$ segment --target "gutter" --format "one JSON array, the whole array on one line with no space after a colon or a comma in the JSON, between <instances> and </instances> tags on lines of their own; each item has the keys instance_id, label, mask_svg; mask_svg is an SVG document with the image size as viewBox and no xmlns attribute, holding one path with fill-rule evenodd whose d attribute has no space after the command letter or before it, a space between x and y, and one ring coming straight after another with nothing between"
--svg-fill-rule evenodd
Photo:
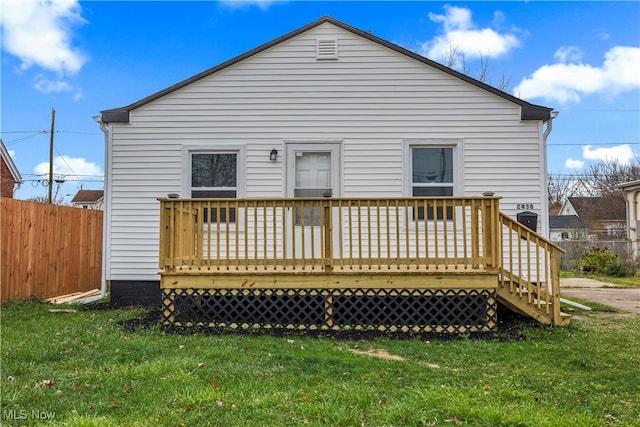
<instances>
[{"instance_id":1,"label":"gutter","mask_svg":"<svg viewBox=\"0 0 640 427\"><path fill-rule=\"evenodd\" d=\"M104 246L107 231L106 228L107 221L105 217L103 217L103 246L102 263L101 286L99 295L78 300L73 302L75 303L86 304L104 299L107 293L106 270L106 251L104 250ZM99 124L101 130L105 136L105 152L108 142L109 130L106 125L101 119L99 115L92 118ZM104 211L106 216L108 206L106 204L106 198L105 196ZM107 172L105 166L105 176Z\"/></svg>"}]
</instances>

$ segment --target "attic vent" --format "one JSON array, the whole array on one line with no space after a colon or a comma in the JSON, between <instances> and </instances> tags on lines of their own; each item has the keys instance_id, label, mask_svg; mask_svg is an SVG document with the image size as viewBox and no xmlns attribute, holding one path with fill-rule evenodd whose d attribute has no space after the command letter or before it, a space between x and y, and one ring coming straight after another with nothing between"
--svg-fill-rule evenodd
<instances>
[{"instance_id":1,"label":"attic vent","mask_svg":"<svg viewBox=\"0 0 640 427\"><path fill-rule=\"evenodd\" d=\"M320 60L329 59L338 59L338 39L317 39L317 44L316 59Z\"/></svg>"}]
</instances>

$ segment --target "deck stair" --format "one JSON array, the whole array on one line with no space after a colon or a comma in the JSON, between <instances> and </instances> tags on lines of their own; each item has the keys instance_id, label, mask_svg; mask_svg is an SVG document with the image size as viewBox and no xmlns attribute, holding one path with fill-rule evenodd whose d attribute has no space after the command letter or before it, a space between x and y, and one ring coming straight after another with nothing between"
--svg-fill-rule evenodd
<instances>
[{"instance_id":1,"label":"deck stair","mask_svg":"<svg viewBox=\"0 0 640 427\"><path fill-rule=\"evenodd\" d=\"M524 315L531 317L539 322L552 325L555 324L552 314L554 304L553 299L547 301L543 297L539 297L537 286L532 286L530 291L528 287L518 286L514 286L510 281L499 281L497 292L497 300L511 310ZM560 312L560 321L559 326L564 326L568 324L571 318L571 314Z\"/></svg>"},{"instance_id":2,"label":"deck stair","mask_svg":"<svg viewBox=\"0 0 640 427\"><path fill-rule=\"evenodd\" d=\"M501 213L500 218L503 246L501 250L503 256L496 293L498 301L512 310L533 318L541 323L562 326L568 324L571 316L560 311L559 265L561 253L565 251L547 239L507 216Z\"/></svg>"}]
</instances>

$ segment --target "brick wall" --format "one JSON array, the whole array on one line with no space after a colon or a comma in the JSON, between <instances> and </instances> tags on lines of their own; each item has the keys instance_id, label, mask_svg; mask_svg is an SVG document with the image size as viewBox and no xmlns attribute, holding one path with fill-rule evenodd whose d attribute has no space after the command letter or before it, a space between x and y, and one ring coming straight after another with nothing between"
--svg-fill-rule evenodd
<instances>
[{"instance_id":1,"label":"brick wall","mask_svg":"<svg viewBox=\"0 0 640 427\"><path fill-rule=\"evenodd\" d=\"M0 158L0 197L12 198L14 189L15 183L14 179L10 171L5 163L4 159Z\"/></svg>"}]
</instances>

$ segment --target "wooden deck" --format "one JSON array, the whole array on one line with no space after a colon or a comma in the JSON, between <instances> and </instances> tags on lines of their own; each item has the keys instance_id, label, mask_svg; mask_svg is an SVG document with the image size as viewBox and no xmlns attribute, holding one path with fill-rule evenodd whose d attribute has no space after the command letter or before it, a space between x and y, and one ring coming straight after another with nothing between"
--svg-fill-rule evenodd
<instances>
[{"instance_id":1,"label":"wooden deck","mask_svg":"<svg viewBox=\"0 0 640 427\"><path fill-rule=\"evenodd\" d=\"M354 290L394 292L402 298L403 293L415 291L447 292L458 301L461 295L477 295L480 290L487 295L486 300L495 305L495 297L511 307L545 323L562 324L566 322L559 311L559 282L558 273L560 248L499 212L499 197L411 198L374 199L352 198L231 199L161 199L160 270L167 319L175 321L175 295L181 295L196 304L211 296L211 291L234 291L233 295L264 295L256 290L315 292L350 292ZM488 306L489 323L495 323L494 308ZM385 304L396 304L385 293ZM331 304L333 296L322 304ZM461 311L452 306L448 311Z\"/></svg>"}]
</instances>

